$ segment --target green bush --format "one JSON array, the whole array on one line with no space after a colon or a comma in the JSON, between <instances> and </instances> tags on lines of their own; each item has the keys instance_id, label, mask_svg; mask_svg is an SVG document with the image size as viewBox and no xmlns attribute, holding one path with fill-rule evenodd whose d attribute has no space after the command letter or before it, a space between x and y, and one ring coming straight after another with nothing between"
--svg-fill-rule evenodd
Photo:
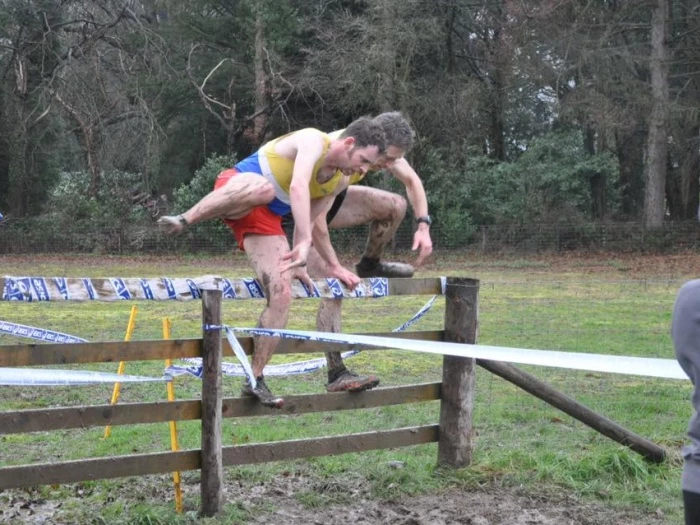
<instances>
[{"instance_id":1,"label":"green bush","mask_svg":"<svg viewBox=\"0 0 700 525\"><path fill-rule=\"evenodd\" d=\"M416 152L416 166L426 186L431 213L435 219L435 233L455 242L467 239L476 231L474 225L496 225L540 223L553 224L564 222L584 223L590 220L592 207L591 176L602 175L606 181L607 215L614 214L618 202L616 161L610 154L590 155L585 152L581 135L577 132L557 132L535 138L528 144L522 146L522 153L514 161L500 162L487 157L480 151L469 147L447 149L425 145Z\"/></svg>"},{"instance_id":2,"label":"green bush","mask_svg":"<svg viewBox=\"0 0 700 525\"><path fill-rule=\"evenodd\" d=\"M49 194L42 214L30 226L33 243L52 247L54 251L102 252L121 252L127 249L138 232L152 228L152 220L145 207L134 205L131 198L132 189L141 187L141 175L114 170L103 173L100 189L95 196L88 196L86 191L90 183L90 174L86 172L62 172L57 183Z\"/></svg>"}]
</instances>

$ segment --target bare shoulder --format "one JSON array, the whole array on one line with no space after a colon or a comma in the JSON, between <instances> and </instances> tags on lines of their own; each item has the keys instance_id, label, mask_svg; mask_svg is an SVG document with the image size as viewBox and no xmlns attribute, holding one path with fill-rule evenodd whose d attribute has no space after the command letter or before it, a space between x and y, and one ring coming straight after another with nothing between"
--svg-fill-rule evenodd
<instances>
[{"instance_id":1,"label":"bare shoulder","mask_svg":"<svg viewBox=\"0 0 700 525\"><path fill-rule=\"evenodd\" d=\"M305 128L292 134L288 138L292 144L308 146L319 144L323 145L326 138L326 134L319 130L314 128Z\"/></svg>"},{"instance_id":2,"label":"bare shoulder","mask_svg":"<svg viewBox=\"0 0 700 525\"><path fill-rule=\"evenodd\" d=\"M306 128L295 132L283 138L277 143L275 148L277 153L291 159L297 157L298 153L303 153L312 157L320 155L323 150L325 142L325 134L319 130L312 128Z\"/></svg>"}]
</instances>

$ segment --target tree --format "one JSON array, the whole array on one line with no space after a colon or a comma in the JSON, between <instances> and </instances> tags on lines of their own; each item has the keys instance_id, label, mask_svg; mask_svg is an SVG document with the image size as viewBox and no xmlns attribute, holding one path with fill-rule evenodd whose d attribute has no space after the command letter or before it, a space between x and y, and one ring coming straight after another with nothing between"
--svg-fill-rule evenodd
<instances>
[{"instance_id":1,"label":"tree","mask_svg":"<svg viewBox=\"0 0 700 525\"><path fill-rule=\"evenodd\" d=\"M665 214L665 188L667 167L669 112L668 60L666 44L667 35L669 4L667 0L656 0L652 11L650 68L651 74L651 87L653 102L652 110L649 120L649 130L647 140L647 151L645 163L645 192L643 222L647 228L658 228L662 225Z\"/></svg>"}]
</instances>

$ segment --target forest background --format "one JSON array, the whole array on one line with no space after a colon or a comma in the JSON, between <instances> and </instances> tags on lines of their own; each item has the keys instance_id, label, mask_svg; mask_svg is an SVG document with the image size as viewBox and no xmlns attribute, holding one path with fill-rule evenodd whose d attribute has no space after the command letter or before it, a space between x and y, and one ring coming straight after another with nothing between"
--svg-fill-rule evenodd
<instances>
[{"instance_id":1,"label":"forest background","mask_svg":"<svg viewBox=\"0 0 700 525\"><path fill-rule=\"evenodd\" d=\"M171 250L230 250L231 238L219 224L210 223L177 240L164 240L155 227L156 217L169 211L183 211L211 188L215 175L271 138L299 128L339 129L360 115L400 109L413 123L419 140L408 158L427 187L436 248L482 247L567 250L581 248L671 250L697 247L700 159L700 6L692 0L609 1L591 0L237 0L1 0L0 5L0 213L0 253L67 251L110 253ZM410 211L393 247L410 247L412 224ZM371 176L369 184L396 191L402 190L388 173ZM335 237L341 247L360 242L350 233Z\"/></svg>"}]
</instances>

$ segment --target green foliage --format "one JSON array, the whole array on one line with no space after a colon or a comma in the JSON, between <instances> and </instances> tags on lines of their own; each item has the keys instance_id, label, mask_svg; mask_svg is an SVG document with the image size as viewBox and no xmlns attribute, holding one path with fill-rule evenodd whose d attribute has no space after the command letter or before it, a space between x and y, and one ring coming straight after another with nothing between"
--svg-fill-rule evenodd
<instances>
[{"instance_id":1,"label":"green foliage","mask_svg":"<svg viewBox=\"0 0 700 525\"><path fill-rule=\"evenodd\" d=\"M605 176L610 213L615 210L617 169L614 159L608 154L592 156L585 153L581 136L578 132L557 132L534 138L517 159L510 162L497 162L473 148L450 149L425 146L418 153L417 169L425 180L431 212L435 217L435 236L454 246L467 241L476 230L475 225L574 222L584 223L590 218L591 204L590 179L594 173Z\"/></svg>"},{"instance_id":2,"label":"green foliage","mask_svg":"<svg viewBox=\"0 0 700 525\"><path fill-rule=\"evenodd\" d=\"M37 243L43 242L52 246L58 252L62 246L79 252L94 251L120 251L121 245L135 242L138 232L152 223L145 207L133 205L130 193L140 187L141 177L137 174L117 171L105 172L98 194L92 197L86 194L86 188L89 187L90 174L83 171L61 173L56 185L48 195L43 215L28 223L27 234L32 235Z\"/></svg>"}]
</instances>

